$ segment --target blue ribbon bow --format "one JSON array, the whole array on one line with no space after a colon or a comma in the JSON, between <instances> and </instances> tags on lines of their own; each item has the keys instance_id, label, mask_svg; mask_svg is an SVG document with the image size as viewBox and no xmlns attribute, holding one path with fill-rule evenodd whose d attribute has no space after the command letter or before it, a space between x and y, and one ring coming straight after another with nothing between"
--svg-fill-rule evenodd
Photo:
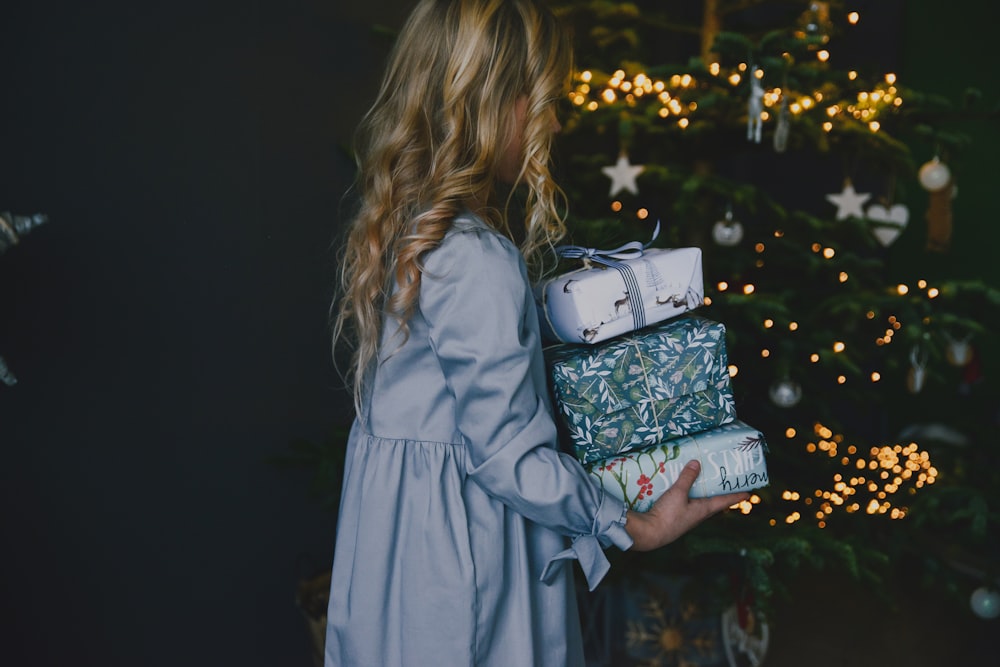
<instances>
[{"instance_id":1,"label":"blue ribbon bow","mask_svg":"<svg viewBox=\"0 0 1000 667\"><path fill-rule=\"evenodd\" d=\"M638 241L630 242L611 250L606 250L573 245L563 245L555 248L556 254L563 258L588 260L611 267L618 263L617 260L635 259L642 256L644 252L656 239L660 231L660 224L658 220L650 241L644 244Z\"/></svg>"},{"instance_id":2,"label":"blue ribbon bow","mask_svg":"<svg viewBox=\"0 0 1000 667\"><path fill-rule=\"evenodd\" d=\"M660 230L660 224L658 220L650 241L644 244L637 241L630 242L611 250L605 250L569 245L555 247L555 252L561 257L571 259L582 259L586 262L591 261L616 270L622 277L630 304L630 308L633 320L633 327L636 331L646 326L646 314L639 284L632 267L620 260L636 259L642 256L644 252L657 238Z\"/></svg>"}]
</instances>

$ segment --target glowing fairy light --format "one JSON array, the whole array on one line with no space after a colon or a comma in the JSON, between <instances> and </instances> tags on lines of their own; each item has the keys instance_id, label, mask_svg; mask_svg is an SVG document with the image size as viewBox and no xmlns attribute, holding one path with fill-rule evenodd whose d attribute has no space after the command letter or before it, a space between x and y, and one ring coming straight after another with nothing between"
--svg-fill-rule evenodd
<instances>
[{"instance_id":1,"label":"glowing fairy light","mask_svg":"<svg viewBox=\"0 0 1000 667\"><path fill-rule=\"evenodd\" d=\"M856 11L852 11L847 14L847 18L848 22L852 25L856 25L860 19L860 14Z\"/></svg>"},{"instance_id":2,"label":"glowing fairy light","mask_svg":"<svg viewBox=\"0 0 1000 667\"><path fill-rule=\"evenodd\" d=\"M915 494L917 490L935 482L938 474L927 451L922 451L915 442L871 446L865 455L858 455L858 446L846 442L843 435L834 433L822 424L816 422L813 429L815 437L806 442L804 447L807 453L821 455L840 464L844 472L833 472L829 485L809 493L788 489L781 492L781 501L812 507L806 514L815 520L818 527L825 527L838 511L850 514L862 512L872 516L885 516L891 520L904 519L909 510L895 499ZM793 509L783 516L785 523L790 524L801 519L804 511ZM775 517L768 522L771 526L777 525L779 519ZM790 428L785 435L791 439L795 435Z\"/></svg>"}]
</instances>

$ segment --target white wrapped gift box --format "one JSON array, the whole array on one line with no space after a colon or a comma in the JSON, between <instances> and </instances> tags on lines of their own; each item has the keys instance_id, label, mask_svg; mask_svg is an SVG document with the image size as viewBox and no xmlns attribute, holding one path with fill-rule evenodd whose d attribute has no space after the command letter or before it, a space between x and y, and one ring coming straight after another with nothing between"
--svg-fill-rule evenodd
<instances>
[{"instance_id":1,"label":"white wrapped gift box","mask_svg":"<svg viewBox=\"0 0 1000 667\"><path fill-rule=\"evenodd\" d=\"M595 343L657 323L690 311L704 303L704 291L701 249L694 247L669 249L646 249L624 260L600 255L601 250L581 255L585 261L584 267L541 282L534 287L543 336L549 340L567 343Z\"/></svg>"}]
</instances>

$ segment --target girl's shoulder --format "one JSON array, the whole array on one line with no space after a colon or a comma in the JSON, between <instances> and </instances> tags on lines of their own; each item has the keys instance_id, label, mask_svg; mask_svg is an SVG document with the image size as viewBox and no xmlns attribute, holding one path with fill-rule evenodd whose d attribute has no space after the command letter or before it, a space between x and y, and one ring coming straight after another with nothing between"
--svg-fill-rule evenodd
<instances>
[{"instance_id":1,"label":"girl's shoulder","mask_svg":"<svg viewBox=\"0 0 1000 667\"><path fill-rule=\"evenodd\" d=\"M517 266L523 262L520 251L508 237L493 228L479 216L468 211L457 216L437 248L429 252L425 259L425 269L433 273L454 273L453 269L480 271L488 271L491 267L495 269Z\"/></svg>"},{"instance_id":2,"label":"girl's shoulder","mask_svg":"<svg viewBox=\"0 0 1000 667\"><path fill-rule=\"evenodd\" d=\"M514 256L520 257L520 251L508 237L491 226L481 217L471 212L463 212L456 216L437 249L446 251L461 248L468 250L475 249L478 253L498 254L508 258Z\"/></svg>"}]
</instances>

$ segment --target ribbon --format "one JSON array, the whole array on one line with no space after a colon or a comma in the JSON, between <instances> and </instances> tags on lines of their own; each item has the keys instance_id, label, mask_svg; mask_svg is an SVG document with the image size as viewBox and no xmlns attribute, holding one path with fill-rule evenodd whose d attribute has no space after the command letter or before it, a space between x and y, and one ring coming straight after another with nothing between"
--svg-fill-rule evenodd
<instances>
[{"instance_id":1,"label":"ribbon","mask_svg":"<svg viewBox=\"0 0 1000 667\"><path fill-rule=\"evenodd\" d=\"M558 566L562 565L564 561L575 559L579 561L590 592L594 590L610 569L610 563L597 537L593 535L582 535L574 538L570 547L552 557L545 566L540 579L543 583L552 584L560 570Z\"/></svg>"},{"instance_id":2,"label":"ribbon","mask_svg":"<svg viewBox=\"0 0 1000 667\"><path fill-rule=\"evenodd\" d=\"M644 244L638 241L627 243L614 249L608 250L571 245L563 245L555 248L556 254L563 258L572 259L582 259L586 262L591 261L610 267L614 267L618 260L635 259L641 257L646 249L656 240L660 231L660 223L658 220L650 241Z\"/></svg>"},{"instance_id":3,"label":"ribbon","mask_svg":"<svg viewBox=\"0 0 1000 667\"><path fill-rule=\"evenodd\" d=\"M644 244L638 241L627 243L614 249L608 250L571 245L556 246L555 251L558 256L569 259L582 259L586 266L590 261L617 270L623 279L628 297L633 320L634 329L640 329L646 326L645 308L642 299L638 281L632 268L618 260L625 260L636 259L642 256L644 252L657 238L660 230L660 223L658 220L650 241Z\"/></svg>"}]
</instances>

